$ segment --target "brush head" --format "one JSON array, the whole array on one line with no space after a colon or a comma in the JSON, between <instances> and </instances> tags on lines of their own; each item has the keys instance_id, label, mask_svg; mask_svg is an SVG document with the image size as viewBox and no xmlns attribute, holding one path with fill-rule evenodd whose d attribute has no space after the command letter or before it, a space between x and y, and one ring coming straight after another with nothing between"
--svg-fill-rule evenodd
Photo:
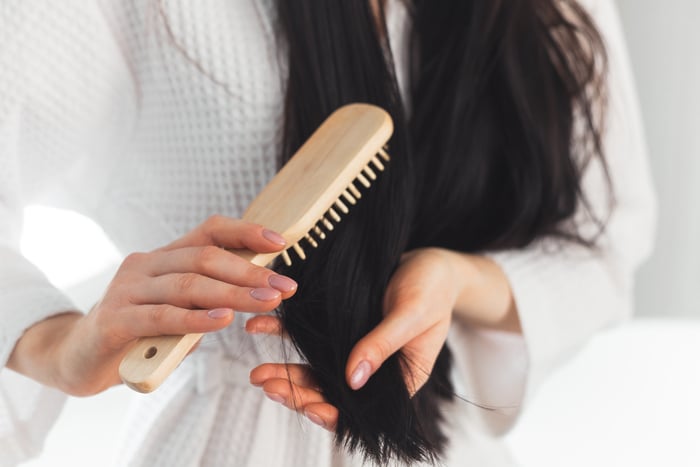
<instances>
[{"instance_id":1,"label":"brush head","mask_svg":"<svg viewBox=\"0 0 700 467\"><path fill-rule=\"evenodd\" d=\"M388 113L379 107L366 104L351 104L340 108L330 115L271 181L262 192L249 206L243 216L244 220L260 224L282 234L300 259L305 259L305 253L300 243L302 239L312 247L325 238L324 230L333 231L334 223L341 221L341 215L349 212L349 205L354 205L362 195L356 184L368 189L377 177L376 171L384 171L384 162L390 160L383 148L393 133L393 123ZM269 254L255 262L259 264L268 264L278 254ZM284 262L291 265L291 257L288 250L281 253Z\"/></svg>"}]
</instances>

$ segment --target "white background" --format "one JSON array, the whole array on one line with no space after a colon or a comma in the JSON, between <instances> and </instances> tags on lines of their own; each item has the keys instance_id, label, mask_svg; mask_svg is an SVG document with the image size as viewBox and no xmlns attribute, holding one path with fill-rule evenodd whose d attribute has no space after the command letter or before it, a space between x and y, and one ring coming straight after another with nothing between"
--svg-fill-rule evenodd
<instances>
[{"instance_id":1,"label":"white background","mask_svg":"<svg viewBox=\"0 0 700 467\"><path fill-rule=\"evenodd\" d=\"M700 183L700 3L696 0L618 0L637 82L650 151L651 161L661 207L656 251L652 259L641 271L638 283L638 310L640 314L700 316Z\"/></svg>"},{"instance_id":2,"label":"white background","mask_svg":"<svg viewBox=\"0 0 700 467\"><path fill-rule=\"evenodd\" d=\"M628 327L599 336L572 363L557 373L542 389L517 428L507 439L515 456L524 467L629 466L700 466L700 449L696 440L700 432L700 332L698 285L700 281L700 175L700 47L700 3L695 0L618 0L637 80L660 205L660 220L656 254L640 273L637 293L639 314L645 316ZM78 302L88 304L94 299L95 285L106 282L110 272L99 272L119 258L95 226L71 214L41 209L30 209L23 250L45 269L54 282L69 289ZM118 388L91 399L72 399L48 441L44 457L30 462L26 466L81 466L108 465L117 446L126 406L133 395L123 388ZM75 285L96 274L89 284ZM76 252L83 252L77 261Z\"/></svg>"}]
</instances>

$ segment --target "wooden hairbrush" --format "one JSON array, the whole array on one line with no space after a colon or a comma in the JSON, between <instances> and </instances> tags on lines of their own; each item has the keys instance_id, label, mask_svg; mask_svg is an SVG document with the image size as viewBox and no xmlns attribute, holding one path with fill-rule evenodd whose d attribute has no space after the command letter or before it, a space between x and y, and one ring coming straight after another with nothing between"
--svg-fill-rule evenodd
<instances>
[{"instance_id":1,"label":"wooden hairbrush","mask_svg":"<svg viewBox=\"0 0 700 467\"><path fill-rule=\"evenodd\" d=\"M388 161L389 157L384 148L393 131L393 123L387 112L380 108L366 104L351 104L340 108L330 115L253 201L242 216L244 220L262 225L280 233L291 247L281 252L260 254L247 250L234 250L233 252L259 266L266 266L280 255L287 265L291 264L291 252L301 260L307 258L301 241L313 248L317 247L317 241L327 238L324 230L333 231L333 223L341 220L340 213L348 214L350 205L354 205L361 196L357 183L368 189L377 176L375 170L384 171L383 160ZM156 389L181 362L204 334L189 334L182 336L162 336L141 338L122 360L119 370L122 381L134 390L147 393Z\"/></svg>"}]
</instances>

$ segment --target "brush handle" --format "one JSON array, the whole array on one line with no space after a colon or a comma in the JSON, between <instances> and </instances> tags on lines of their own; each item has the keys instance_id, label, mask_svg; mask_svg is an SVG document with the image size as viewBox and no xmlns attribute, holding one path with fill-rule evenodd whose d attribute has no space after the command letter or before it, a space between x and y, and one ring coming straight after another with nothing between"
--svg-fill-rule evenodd
<instances>
[{"instance_id":1,"label":"brush handle","mask_svg":"<svg viewBox=\"0 0 700 467\"><path fill-rule=\"evenodd\" d=\"M160 336L140 338L124 357L119 368L120 377L126 385L138 392L148 393L158 388L162 383L176 368L199 341L204 334L199 333L180 336ZM264 266L270 263L279 253L263 254L257 254L249 250L242 249L231 252L259 266Z\"/></svg>"}]
</instances>

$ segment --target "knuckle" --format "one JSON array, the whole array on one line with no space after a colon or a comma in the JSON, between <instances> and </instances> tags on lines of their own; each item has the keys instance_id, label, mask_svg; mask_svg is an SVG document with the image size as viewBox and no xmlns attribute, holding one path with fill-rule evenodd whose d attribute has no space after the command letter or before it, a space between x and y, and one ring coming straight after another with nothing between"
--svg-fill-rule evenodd
<instances>
[{"instance_id":1,"label":"knuckle","mask_svg":"<svg viewBox=\"0 0 700 467\"><path fill-rule=\"evenodd\" d=\"M159 305L155 305L150 308L149 316L149 320L154 323L157 329L162 328L162 324L165 320L168 315L171 308L168 304L160 304Z\"/></svg>"},{"instance_id":2,"label":"knuckle","mask_svg":"<svg viewBox=\"0 0 700 467\"><path fill-rule=\"evenodd\" d=\"M129 274L123 271L118 271L114 278L109 283L100 303L104 307L105 305L118 308L118 307L138 304L142 301L137 290L142 278L138 275L134 274Z\"/></svg>"},{"instance_id":3,"label":"knuckle","mask_svg":"<svg viewBox=\"0 0 700 467\"><path fill-rule=\"evenodd\" d=\"M124 273L124 271L118 271L108 285L100 303L105 303L116 299L119 298L130 295L132 281L128 274Z\"/></svg>"},{"instance_id":4,"label":"knuckle","mask_svg":"<svg viewBox=\"0 0 700 467\"><path fill-rule=\"evenodd\" d=\"M182 317L182 324L187 332L194 331L199 331L201 326L198 319L197 312L189 311L184 313Z\"/></svg>"},{"instance_id":5,"label":"knuckle","mask_svg":"<svg viewBox=\"0 0 700 467\"><path fill-rule=\"evenodd\" d=\"M251 302L249 295L243 292L244 289L240 288L236 286L227 286L225 290L224 297L227 302L233 304L234 308L238 306L242 307L249 302Z\"/></svg>"},{"instance_id":6,"label":"knuckle","mask_svg":"<svg viewBox=\"0 0 700 467\"><path fill-rule=\"evenodd\" d=\"M256 234L264 229L264 227L260 224L248 222L243 222L242 225L243 227L251 232Z\"/></svg>"},{"instance_id":7,"label":"knuckle","mask_svg":"<svg viewBox=\"0 0 700 467\"><path fill-rule=\"evenodd\" d=\"M206 246L201 248L197 251L196 256L195 262L196 266L202 270L206 271L210 269L212 265L217 259L220 254L221 249L215 246Z\"/></svg>"},{"instance_id":8,"label":"knuckle","mask_svg":"<svg viewBox=\"0 0 700 467\"><path fill-rule=\"evenodd\" d=\"M206 230L211 230L215 229L220 226L224 223L226 218L218 213L213 215L209 216L203 224Z\"/></svg>"},{"instance_id":9,"label":"knuckle","mask_svg":"<svg viewBox=\"0 0 700 467\"><path fill-rule=\"evenodd\" d=\"M180 293L184 293L188 292L192 290L197 280L198 274L190 273L179 274L176 280L176 288Z\"/></svg>"},{"instance_id":10,"label":"knuckle","mask_svg":"<svg viewBox=\"0 0 700 467\"><path fill-rule=\"evenodd\" d=\"M383 361L390 357L394 352L392 343L386 338L382 336L377 336L374 340L372 346L371 353L375 354L381 361Z\"/></svg>"},{"instance_id":11,"label":"knuckle","mask_svg":"<svg viewBox=\"0 0 700 467\"><path fill-rule=\"evenodd\" d=\"M246 244L254 243L257 239L261 238L261 233L263 229L261 225L242 220L237 220L235 225L238 230L238 234L240 238L240 240Z\"/></svg>"},{"instance_id":12,"label":"knuckle","mask_svg":"<svg viewBox=\"0 0 700 467\"><path fill-rule=\"evenodd\" d=\"M269 278L274 274L271 270L248 263L246 275L254 280L256 284L259 284L265 287L270 287Z\"/></svg>"},{"instance_id":13,"label":"knuckle","mask_svg":"<svg viewBox=\"0 0 700 467\"><path fill-rule=\"evenodd\" d=\"M133 252L126 256L122 262L120 269L122 270L135 268L142 264L146 258L147 254L138 252Z\"/></svg>"}]
</instances>

